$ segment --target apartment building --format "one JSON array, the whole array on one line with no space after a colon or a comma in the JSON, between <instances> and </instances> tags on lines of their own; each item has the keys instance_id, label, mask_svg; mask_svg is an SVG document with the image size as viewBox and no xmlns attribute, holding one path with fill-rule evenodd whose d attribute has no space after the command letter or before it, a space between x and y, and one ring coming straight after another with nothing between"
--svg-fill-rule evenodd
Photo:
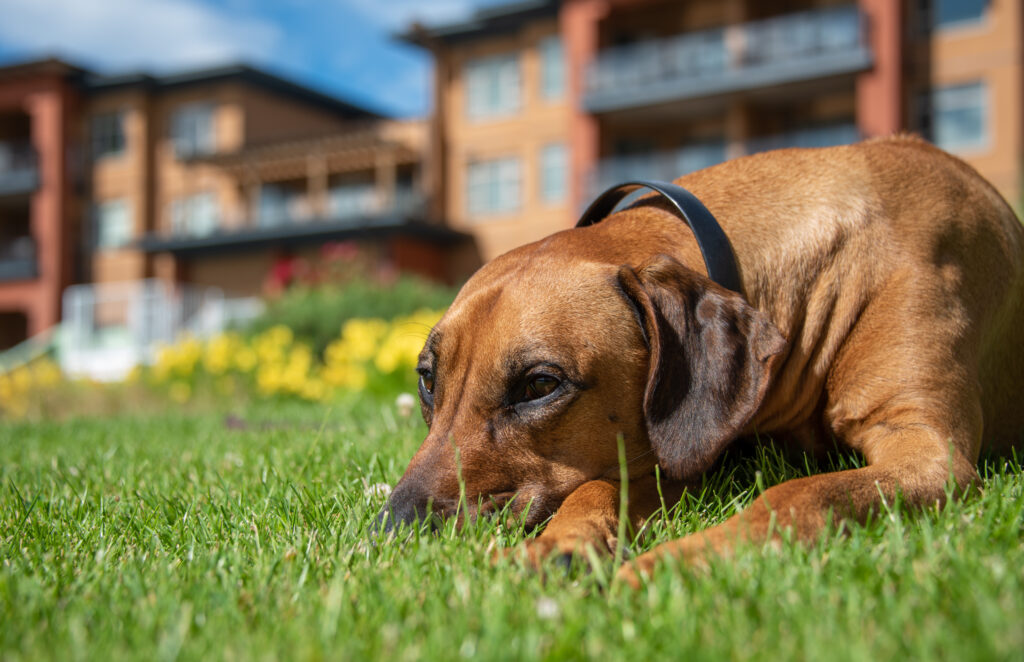
<instances>
[{"instance_id":1,"label":"apartment building","mask_svg":"<svg viewBox=\"0 0 1024 662\"><path fill-rule=\"evenodd\" d=\"M154 277L169 281L219 287L232 294L256 294L277 261L315 255L325 242L355 240L401 269L417 271L438 279L451 280L445 253L465 238L428 219L421 178L427 128L420 122L398 122L247 66L232 66L160 78L143 75L89 80L88 134L91 141L89 196L94 237L90 281L105 282Z\"/></svg>"},{"instance_id":2,"label":"apartment building","mask_svg":"<svg viewBox=\"0 0 1024 662\"><path fill-rule=\"evenodd\" d=\"M104 76L55 60L0 68L0 351L49 328L60 319L62 292L73 283L114 283L156 278L168 283L215 287L230 295L259 295L270 274L291 262L316 260L324 245L353 241L366 256L396 268L451 282L464 276L479 263L468 235L449 229L431 214L425 189L424 159L428 127L421 121L396 121L249 66L228 66L167 76L140 74ZM127 312L109 307L92 320L96 325L125 325Z\"/></svg>"},{"instance_id":3,"label":"apartment building","mask_svg":"<svg viewBox=\"0 0 1024 662\"><path fill-rule=\"evenodd\" d=\"M51 327L59 320L61 291L78 278L75 270L80 234L80 199L75 184L77 173L75 147L79 144L78 119L83 101L79 85L83 70L57 61L50 60L0 68L0 351Z\"/></svg>"},{"instance_id":4,"label":"apartment building","mask_svg":"<svg viewBox=\"0 0 1024 662\"><path fill-rule=\"evenodd\" d=\"M445 174L434 197L452 226L474 234L486 260L515 246L571 225L586 202L608 185L634 177L668 179L741 155L787 146L827 146L905 130L916 131L976 166L1014 205L1020 202L1022 95L1022 9L1016 0L590 0L528 0L481 10L462 23L428 27L412 26L402 37L429 50L435 59L434 167Z\"/></svg>"},{"instance_id":5,"label":"apartment building","mask_svg":"<svg viewBox=\"0 0 1024 662\"><path fill-rule=\"evenodd\" d=\"M472 233L485 260L516 246L565 226L573 208L570 186L570 130L573 116L564 45L560 31L558 3L527 2L481 10L465 23L430 28L414 27L404 38L430 49L435 58L434 113L432 120L431 169L439 174L432 192L437 212L452 228Z\"/></svg>"}]
</instances>

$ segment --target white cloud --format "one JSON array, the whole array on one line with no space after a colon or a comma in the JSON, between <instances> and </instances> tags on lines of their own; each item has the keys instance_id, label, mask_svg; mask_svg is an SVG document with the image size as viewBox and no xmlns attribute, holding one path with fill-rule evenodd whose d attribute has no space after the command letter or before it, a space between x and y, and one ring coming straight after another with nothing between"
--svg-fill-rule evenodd
<instances>
[{"instance_id":1,"label":"white cloud","mask_svg":"<svg viewBox=\"0 0 1024 662\"><path fill-rule=\"evenodd\" d=\"M233 16L194 0L0 0L0 39L8 49L23 51L28 55L56 54L90 65L116 70L143 69L156 72L219 64L234 60L266 61L280 42L281 34L276 25L245 17Z\"/></svg>"}]
</instances>

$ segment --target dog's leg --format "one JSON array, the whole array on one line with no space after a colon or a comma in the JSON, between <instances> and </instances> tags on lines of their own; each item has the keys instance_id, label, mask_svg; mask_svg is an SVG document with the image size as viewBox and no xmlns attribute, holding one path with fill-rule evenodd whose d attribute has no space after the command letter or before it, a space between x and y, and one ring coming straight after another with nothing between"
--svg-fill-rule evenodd
<instances>
[{"instance_id":1,"label":"dog's leg","mask_svg":"<svg viewBox=\"0 0 1024 662\"><path fill-rule=\"evenodd\" d=\"M593 480L583 484L568 496L539 536L525 542L517 553L523 553L532 565L539 567L546 558L557 554L567 558L580 553L588 546L601 555L613 553L617 542L620 508L620 482L607 480ZM662 497L669 507L678 501L683 491L682 483L662 480L660 486L653 475L632 480L629 485L629 519L634 531L649 517L662 507Z\"/></svg>"},{"instance_id":2,"label":"dog's leg","mask_svg":"<svg viewBox=\"0 0 1024 662\"><path fill-rule=\"evenodd\" d=\"M944 501L951 480L959 493L977 483L976 459L981 430L980 402L974 399L959 407L939 408L929 417L900 405L898 401L873 413L868 419L853 427L851 446L863 451L870 465L863 468L791 480L768 489L744 511L715 527L662 545L626 564L619 570L619 577L635 587L639 585L641 575L649 576L659 560L669 557L695 567L705 566L710 559L727 554L739 544L777 544L787 535L796 541L813 544L829 525L844 520L863 521L880 507L883 499L890 502L899 495L906 505L923 507ZM941 426L933 421L941 417L952 423Z\"/></svg>"}]
</instances>

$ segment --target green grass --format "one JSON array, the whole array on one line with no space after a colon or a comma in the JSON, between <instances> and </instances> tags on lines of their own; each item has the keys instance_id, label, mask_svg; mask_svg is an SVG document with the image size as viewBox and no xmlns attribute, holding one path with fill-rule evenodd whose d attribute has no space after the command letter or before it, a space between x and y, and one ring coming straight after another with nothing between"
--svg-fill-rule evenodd
<instances>
[{"instance_id":1,"label":"green grass","mask_svg":"<svg viewBox=\"0 0 1024 662\"><path fill-rule=\"evenodd\" d=\"M770 660L1019 659L1024 648L1024 478L1018 464L999 459L984 466L984 494L920 514L894 507L866 526L830 536L815 548L786 547L777 553L750 548L700 574L666 567L648 587L635 593L606 585L612 564L541 577L510 562L495 565L488 561L492 544L514 545L525 533L489 523L373 546L367 531L383 500L370 486L396 482L424 432L423 423L396 419L389 406L360 401L329 410L310 406L254 409L243 416L252 425L234 430L215 414L130 417L27 424L0 423L0 658L5 660L76 659L332 659L766 659ZM651 528L639 548L719 521L748 503L757 489L806 472L802 459L755 453L723 462L703 491Z\"/></svg>"}]
</instances>

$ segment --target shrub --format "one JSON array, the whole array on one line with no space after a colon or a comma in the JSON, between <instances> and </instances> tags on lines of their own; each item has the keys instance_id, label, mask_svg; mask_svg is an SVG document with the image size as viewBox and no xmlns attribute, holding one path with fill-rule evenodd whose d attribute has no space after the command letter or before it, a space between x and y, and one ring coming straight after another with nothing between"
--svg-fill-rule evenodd
<instances>
[{"instance_id":1,"label":"shrub","mask_svg":"<svg viewBox=\"0 0 1024 662\"><path fill-rule=\"evenodd\" d=\"M438 285L413 276L403 275L389 283L365 277L353 278L343 283L326 284L314 287L302 285L291 288L269 303L265 313L249 325L245 332L253 335L263 333L275 326L284 326L291 330L296 340L308 345L317 357L323 357L329 345L338 338L339 331L349 320L366 319L390 320L409 315L420 309L445 309L455 297L457 288Z\"/></svg>"}]
</instances>

